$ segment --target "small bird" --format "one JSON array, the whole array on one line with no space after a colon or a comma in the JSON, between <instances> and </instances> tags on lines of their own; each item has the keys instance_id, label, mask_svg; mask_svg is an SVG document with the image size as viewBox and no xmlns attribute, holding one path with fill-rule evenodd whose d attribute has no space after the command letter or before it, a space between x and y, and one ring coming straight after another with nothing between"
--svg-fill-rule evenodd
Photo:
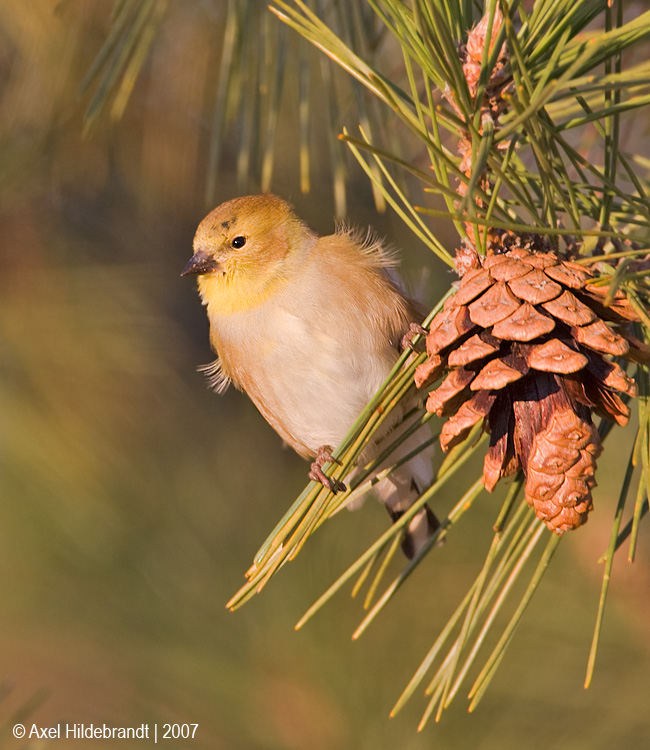
<instances>
[{"instance_id":1,"label":"small bird","mask_svg":"<svg viewBox=\"0 0 650 750\"><path fill-rule=\"evenodd\" d=\"M194 253L180 275L197 275L198 289L210 322L210 342L219 359L206 368L215 391L222 392L231 384L247 393L269 424L300 456L315 458L309 476L335 492L346 487L325 475L322 465L332 461L332 446L338 445L387 376L400 354L400 342L417 318L422 320L421 309L400 290L395 259L379 241L342 228L331 236L319 236L296 216L291 206L278 196L267 194L230 199L210 212L198 227L193 243ZM398 519L433 481L430 456L423 451L372 487L394 519ZM403 551L411 558L440 524L426 505L411 521L402 542ZM423 439L419 431L399 447L382 466L389 465L414 450ZM363 463L382 453L385 434L362 454Z\"/></svg>"}]
</instances>

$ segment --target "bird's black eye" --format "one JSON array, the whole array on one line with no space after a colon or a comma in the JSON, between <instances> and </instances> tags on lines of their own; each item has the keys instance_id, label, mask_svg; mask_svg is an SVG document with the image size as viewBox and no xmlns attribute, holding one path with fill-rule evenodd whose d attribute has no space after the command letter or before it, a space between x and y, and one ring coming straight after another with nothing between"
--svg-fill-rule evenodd
<instances>
[{"instance_id":1,"label":"bird's black eye","mask_svg":"<svg viewBox=\"0 0 650 750\"><path fill-rule=\"evenodd\" d=\"M242 236L238 236L233 239L231 243L232 247L238 249L243 247L246 243L246 237Z\"/></svg>"}]
</instances>

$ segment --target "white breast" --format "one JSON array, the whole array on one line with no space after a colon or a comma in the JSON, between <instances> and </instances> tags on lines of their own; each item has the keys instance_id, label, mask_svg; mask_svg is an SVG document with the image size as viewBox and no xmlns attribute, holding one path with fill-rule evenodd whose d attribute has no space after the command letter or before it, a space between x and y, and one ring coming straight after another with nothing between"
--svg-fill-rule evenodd
<instances>
[{"instance_id":1,"label":"white breast","mask_svg":"<svg viewBox=\"0 0 650 750\"><path fill-rule=\"evenodd\" d=\"M313 454L323 445L337 446L389 372L392 362L374 352L355 351L346 346L344 337L312 327L309 321L277 306L262 324L267 332L258 348L258 365L255 376L257 388L250 389L249 393L255 402L261 397L265 405L293 436Z\"/></svg>"},{"instance_id":2,"label":"white breast","mask_svg":"<svg viewBox=\"0 0 650 750\"><path fill-rule=\"evenodd\" d=\"M321 266L314 269L312 281L303 277L300 284L287 283L280 293L253 311L211 318L211 325L217 329L224 349L220 353L227 371L248 394L274 428L300 453L314 455L321 445L337 446L370 399L385 379L398 355L386 335L379 338L364 314L355 315L356 309L336 279L328 279Z\"/></svg>"}]
</instances>

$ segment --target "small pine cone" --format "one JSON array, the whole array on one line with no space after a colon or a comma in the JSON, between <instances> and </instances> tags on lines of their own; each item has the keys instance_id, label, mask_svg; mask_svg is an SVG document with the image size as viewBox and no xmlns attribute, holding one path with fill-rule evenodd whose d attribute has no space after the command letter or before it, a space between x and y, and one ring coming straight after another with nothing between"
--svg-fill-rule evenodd
<instances>
[{"instance_id":1,"label":"small pine cone","mask_svg":"<svg viewBox=\"0 0 650 750\"><path fill-rule=\"evenodd\" d=\"M485 13L481 20L469 33L466 45L466 52L463 69L471 96L475 97L478 86L486 42L490 17L490 13ZM503 22L503 14L498 6L494 12L488 54L491 54ZM507 56L506 46L504 42L499 54L499 63L497 67L491 74L490 78L494 79L500 71Z\"/></svg>"},{"instance_id":2,"label":"small pine cone","mask_svg":"<svg viewBox=\"0 0 650 750\"><path fill-rule=\"evenodd\" d=\"M650 362L650 348L617 328L638 318L622 293L617 293L611 306L603 305L606 291L588 284L593 275L581 265L560 259L553 253L536 251L530 242L514 244L508 252L487 256L482 267L470 270L461 279L457 294L447 300L441 312L432 321L426 343L429 360L416 369L416 382L420 388L447 372L441 384L428 395L427 410L448 418L441 431L440 442L444 451L463 441L475 425L482 421L491 438L484 465L484 484L491 492L499 479L522 469L526 477L526 498L550 529L559 534L583 524L592 506L591 489L595 486L594 473L601 448L598 434L591 420L592 412L626 425L630 411L619 394L636 396L636 385L611 357L621 357L638 362Z\"/></svg>"}]
</instances>

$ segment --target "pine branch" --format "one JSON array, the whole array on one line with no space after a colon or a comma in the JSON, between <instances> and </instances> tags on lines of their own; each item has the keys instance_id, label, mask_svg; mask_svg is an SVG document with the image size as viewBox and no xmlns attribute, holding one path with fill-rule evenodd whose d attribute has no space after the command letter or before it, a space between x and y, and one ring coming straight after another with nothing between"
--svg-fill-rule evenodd
<instances>
[{"instance_id":1,"label":"pine branch","mask_svg":"<svg viewBox=\"0 0 650 750\"><path fill-rule=\"evenodd\" d=\"M558 263L550 278L567 278L570 289L584 289L598 313L621 327L636 320L634 338L626 331L637 387L616 363L614 353L599 366L619 373L623 399L605 394L601 413L627 422L626 401L639 390L640 427L629 465L641 465L641 478L633 493L631 468L624 481L611 537L587 678L590 682L615 550L630 536L630 559L634 556L640 523L648 508L648 410L650 341L648 245L650 229L647 177L635 167L640 157L620 149L620 120L650 104L646 61L623 65L622 55L650 37L650 12L624 23L621 10L585 0L538 0L527 15L522 3L486 2L482 22L468 36L473 20L469 3L415 0L409 5L393 0L368 0L371 8L401 49L404 71L390 75L335 31L324 16L302 1L276 1L273 11L367 89L388 112L394 123L429 158L428 170L382 143L382 132L362 128L358 139L344 129L342 137L380 195L445 265L451 258L424 218L428 215L453 221L460 235L455 264L463 280L428 316L427 356L405 355L336 453L335 477L343 477L389 412L408 393L414 372L420 382L438 379L450 354L469 344L466 328L454 328L454 314L483 292L470 292L468 278L503 253L511 264L539 260L539 268ZM548 533L534 512L552 528L532 485L528 456L523 457L519 474L499 514L494 538L478 576L395 706L393 714L409 699L437 659L441 662L425 693L431 698L419 728L450 705L477 663L488 635L498 628L499 615L542 541L546 543L505 628L474 679L469 706L473 711L490 683L561 539ZM470 512L489 475L477 478L448 513L431 542L379 593L382 580L396 563L394 555L402 530L416 511L431 500L472 455L485 451L485 438L476 441L482 427L492 432L491 450L495 447L493 416L455 433L445 425L439 439L450 450L434 483L417 503L357 559L301 618L300 628L338 591L358 576L353 596L365 589L364 608L369 609L353 636L358 638L380 614L441 536L452 537L458 519ZM294 558L311 534L349 501L350 495L331 497L322 488L307 487L257 555L247 583L228 605L237 607L265 585L286 560ZM448 396L439 396L453 379L455 369L448 364L450 375L429 397L427 408L444 415ZM612 429L605 419L589 434L594 454ZM426 198L434 192L446 202L446 211L431 207ZM621 525L628 495L634 496L631 520ZM416 179L416 188L406 192L399 177L407 174ZM591 425L583 406L575 407L579 425ZM354 491L365 489L373 467L368 466ZM486 393L499 394L503 386L487 380ZM576 522L583 523L592 501L589 495ZM513 512L517 495L525 486L526 497ZM442 649L455 632L457 636L444 655ZM510 469L504 458L497 478ZM587 468L581 479L591 487Z\"/></svg>"}]
</instances>

